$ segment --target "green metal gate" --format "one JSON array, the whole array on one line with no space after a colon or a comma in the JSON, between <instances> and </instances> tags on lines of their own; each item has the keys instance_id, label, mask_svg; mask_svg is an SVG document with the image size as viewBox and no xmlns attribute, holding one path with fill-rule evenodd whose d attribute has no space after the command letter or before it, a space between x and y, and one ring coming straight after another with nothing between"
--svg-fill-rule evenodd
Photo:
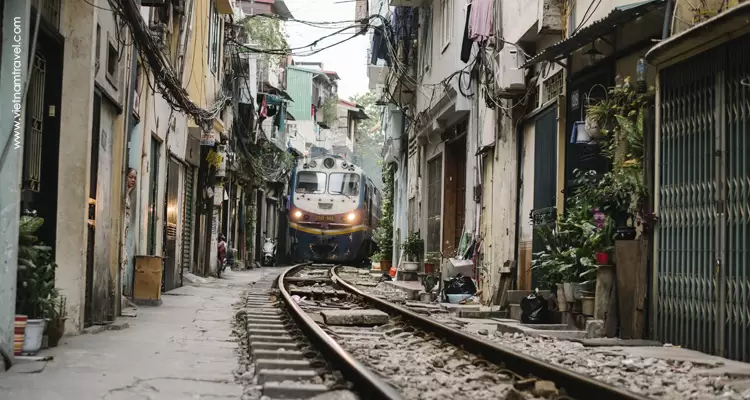
<instances>
[{"instance_id":1,"label":"green metal gate","mask_svg":"<svg viewBox=\"0 0 750 400\"><path fill-rule=\"evenodd\" d=\"M705 52L660 71L661 108L660 125L658 208L659 221L655 278L655 333L658 340L741 361L750 361L750 85L750 52L737 50L750 48L750 36L745 36Z\"/></svg>"}]
</instances>

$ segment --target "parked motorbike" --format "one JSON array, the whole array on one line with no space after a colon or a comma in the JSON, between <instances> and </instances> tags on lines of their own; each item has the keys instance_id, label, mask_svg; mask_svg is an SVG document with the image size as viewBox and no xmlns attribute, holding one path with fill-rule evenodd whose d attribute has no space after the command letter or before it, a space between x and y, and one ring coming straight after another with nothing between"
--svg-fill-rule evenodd
<instances>
[{"instance_id":1,"label":"parked motorbike","mask_svg":"<svg viewBox=\"0 0 750 400\"><path fill-rule=\"evenodd\" d=\"M276 258L276 240L269 237L265 237L262 252L262 266L275 266Z\"/></svg>"}]
</instances>

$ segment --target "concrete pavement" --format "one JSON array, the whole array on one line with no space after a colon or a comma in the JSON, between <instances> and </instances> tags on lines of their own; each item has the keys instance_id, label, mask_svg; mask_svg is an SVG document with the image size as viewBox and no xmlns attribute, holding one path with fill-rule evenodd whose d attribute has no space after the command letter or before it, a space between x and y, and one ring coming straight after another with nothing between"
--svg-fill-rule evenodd
<instances>
[{"instance_id":1,"label":"concrete pavement","mask_svg":"<svg viewBox=\"0 0 750 400\"><path fill-rule=\"evenodd\" d=\"M156 400L241 398L242 386L234 381L233 370L238 367L237 344L232 334L233 304L240 299L240 294L265 274L277 274L281 269L262 269L227 273L222 278L193 286L184 286L163 295L163 304L158 307L141 307L135 311L137 317L117 319L128 323L129 329L104 331L100 333L65 337L57 347L39 353L43 356L53 356L54 360L44 363L18 364L5 373L0 373L0 399L47 400Z\"/></svg>"}]
</instances>

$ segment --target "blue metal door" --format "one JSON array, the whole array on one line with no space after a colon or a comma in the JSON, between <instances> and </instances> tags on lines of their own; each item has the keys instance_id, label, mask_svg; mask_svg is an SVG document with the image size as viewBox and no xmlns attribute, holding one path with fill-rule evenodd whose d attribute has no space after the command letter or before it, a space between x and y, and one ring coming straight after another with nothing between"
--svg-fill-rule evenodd
<instances>
[{"instance_id":1,"label":"blue metal door","mask_svg":"<svg viewBox=\"0 0 750 400\"><path fill-rule=\"evenodd\" d=\"M660 71L660 125L657 200L659 221L655 270L655 335L662 341L742 361L750 361L750 204L750 95L750 53L736 50L750 48L750 36L745 36L695 56Z\"/></svg>"}]
</instances>

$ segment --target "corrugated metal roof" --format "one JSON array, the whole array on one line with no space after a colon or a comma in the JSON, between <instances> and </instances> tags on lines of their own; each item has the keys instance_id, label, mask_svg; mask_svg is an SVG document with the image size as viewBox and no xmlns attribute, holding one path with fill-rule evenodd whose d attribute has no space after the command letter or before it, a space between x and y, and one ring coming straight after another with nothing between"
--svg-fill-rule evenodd
<instances>
[{"instance_id":1,"label":"corrugated metal roof","mask_svg":"<svg viewBox=\"0 0 750 400\"><path fill-rule=\"evenodd\" d=\"M523 69L543 61L557 61L569 55L573 52L610 33L618 26L631 21L657 8L664 6L666 0L648 0L617 7L606 16L581 29L571 37L562 40L546 48L541 52L529 59L523 66Z\"/></svg>"},{"instance_id":2,"label":"corrugated metal roof","mask_svg":"<svg viewBox=\"0 0 750 400\"><path fill-rule=\"evenodd\" d=\"M293 102L288 105L287 109L294 115L297 120L311 120L312 92L312 82L313 72L289 66L286 74L287 82L286 90Z\"/></svg>"}]
</instances>

